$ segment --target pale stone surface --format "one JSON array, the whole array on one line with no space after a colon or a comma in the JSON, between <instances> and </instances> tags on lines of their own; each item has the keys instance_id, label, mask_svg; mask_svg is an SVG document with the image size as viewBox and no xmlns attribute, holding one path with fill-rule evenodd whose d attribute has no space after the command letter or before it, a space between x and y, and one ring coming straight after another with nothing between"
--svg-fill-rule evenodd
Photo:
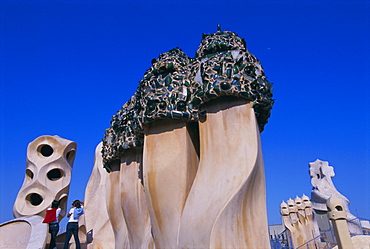
<instances>
[{"instance_id":1,"label":"pale stone surface","mask_svg":"<svg viewBox=\"0 0 370 249\"><path fill-rule=\"evenodd\" d=\"M121 200L122 198L120 190L120 162L115 162L110 165L112 170L109 174L106 184L106 202L108 214L113 230L114 234L114 238L115 248L128 248L129 244L128 237L128 233L126 224L123 212L121 205Z\"/></svg>"},{"instance_id":2,"label":"pale stone surface","mask_svg":"<svg viewBox=\"0 0 370 249\"><path fill-rule=\"evenodd\" d=\"M87 241L92 243L88 248L101 249L114 249L114 235L112 226L108 214L106 202L106 190L105 186L108 179L108 174L103 167L102 162L101 149L102 151L102 143L99 143L95 151L95 157L93 169L85 191L85 216L84 214L87 234Z\"/></svg>"},{"instance_id":3,"label":"pale stone surface","mask_svg":"<svg viewBox=\"0 0 370 249\"><path fill-rule=\"evenodd\" d=\"M288 204L284 201L282 201L282 203L280 205L280 213L282 216L282 223L285 227L287 230L287 235L290 239L288 241L289 245L293 246L294 244L298 244L297 243L294 236L293 237L294 228L290 219L289 214ZM293 240L294 238L294 242Z\"/></svg>"},{"instance_id":4,"label":"pale stone surface","mask_svg":"<svg viewBox=\"0 0 370 249\"><path fill-rule=\"evenodd\" d=\"M37 249L42 249L45 247L48 231L48 224L42 223L43 219L41 216L36 215L32 216L28 216L19 218L0 224L0 248L14 248Z\"/></svg>"},{"instance_id":5,"label":"pale stone surface","mask_svg":"<svg viewBox=\"0 0 370 249\"><path fill-rule=\"evenodd\" d=\"M141 148L132 148L125 151L120 160L109 164L110 173L105 173L108 177L106 185L106 197L109 218L111 222L114 233L114 248L154 248L154 244L151 232L151 226L149 213L143 186L139 174L140 167L142 163L142 157L143 153Z\"/></svg>"},{"instance_id":6,"label":"pale stone surface","mask_svg":"<svg viewBox=\"0 0 370 249\"><path fill-rule=\"evenodd\" d=\"M306 227L306 220L304 208L305 208L303 202L301 198L297 196L294 200L295 204L297 207L297 218L298 216L297 229L296 227L298 234L297 239L298 245L301 245L309 241L308 233Z\"/></svg>"},{"instance_id":7,"label":"pale stone surface","mask_svg":"<svg viewBox=\"0 0 370 249\"><path fill-rule=\"evenodd\" d=\"M305 248L314 249L319 247L319 240L312 241L315 237L319 235L318 230L314 224L312 213L312 205L309 199L305 194L301 198L297 196L293 201L291 198L286 203L283 201L280 206L280 212L282 216L282 222L288 231L289 240L290 246L295 248L300 246L308 242L305 246Z\"/></svg>"},{"instance_id":8,"label":"pale stone surface","mask_svg":"<svg viewBox=\"0 0 370 249\"><path fill-rule=\"evenodd\" d=\"M309 198L309 197L304 194L302 196L302 201L304 206L305 220L305 224L306 230L305 228L307 235L307 239L310 240L316 237L320 234L319 229L317 224L314 220L313 218L312 203ZM313 242L312 243L312 244L321 243L317 241Z\"/></svg>"},{"instance_id":9,"label":"pale stone surface","mask_svg":"<svg viewBox=\"0 0 370 249\"><path fill-rule=\"evenodd\" d=\"M335 175L333 166L329 166L329 162L317 159L315 162L309 163L311 182L313 188L311 192L311 199L314 210L327 211L326 201L331 197L335 197L342 200L344 209L347 215L347 220L349 223L349 227L350 233L355 234L362 234L362 229L356 220L356 217L350 213L349 206L350 203L348 199L339 192L334 185L332 179Z\"/></svg>"},{"instance_id":10,"label":"pale stone surface","mask_svg":"<svg viewBox=\"0 0 370 249\"><path fill-rule=\"evenodd\" d=\"M192 129L186 126L186 123L180 120L159 120L145 128L145 134L143 158L144 187L154 235L156 248L177 248L178 237L181 217L182 212L198 166L198 156L194 142L192 139Z\"/></svg>"},{"instance_id":11,"label":"pale stone surface","mask_svg":"<svg viewBox=\"0 0 370 249\"><path fill-rule=\"evenodd\" d=\"M1 224L0 229L0 248L26 248L27 245L29 241L31 233L31 225L27 222L23 220L20 218L22 220L15 220ZM19 236L20 232L23 236Z\"/></svg>"},{"instance_id":12,"label":"pale stone surface","mask_svg":"<svg viewBox=\"0 0 370 249\"><path fill-rule=\"evenodd\" d=\"M141 162L141 152L139 148L126 150L121 158L120 165L108 165L112 169L107 186L108 213L112 222L117 245L123 248L149 248L154 246L149 235L152 227L156 248L264 248L269 246L265 198L265 184L263 163L259 132L252 104L245 100L233 98L207 105L207 120L199 124L200 138L199 142L197 125L188 124L180 120L160 120L146 126L143 155L143 169L144 187L146 199L142 198L144 193L138 175ZM119 197L122 209L117 208ZM150 228L148 212L152 226ZM200 163L198 155L202 155ZM124 223L120 220L124 216ZM119 232L123 227L127 228Z\"/></svg>"},{"instance_id":13,"label":"pale stone surface","mask_svg":"<svg viewBox=\"0 0 370 249\"><path fill-rule=\"evenodd\" d=\"M346 219L346 212L344 208L343 202L340 198L336 197L330 197L327 201L327 206L329 219L332 221L333 225L334 232L335 234L339 249L354 249L350 236Z\"/></svg>"},{"instance_id":14,"label":"pale stone surface","mask_svg":"<svg viewBox=\"0 0 370 249\"><path fill-rule=\"evenodd\" d=\"M199 123L200 137L200 158L199 167L190 192L181 218L179 243L178 248L270 248L269 244L265 200L265 185L262 156L259 134L254 112L251 103L247 104L245 100L239 99L211 102L203 107L207 112L206 121Z\"/></svg>"},{"instance_id":15,"label":"pale stone surface","mask_svg":"<svg viewBox=\"0 0 370 249\"><path fill-rule=\"evenodd\" d=\"M294 201L290 198L287 202L288 210L288 215L289 219L284 221L288 221L288 224L284 224L289 230L290 232L292 245L290 246L297 247L302 244L303 244L301 240L300 244L298 241L298 237L300 236L300 231L297 229L300 224L299 225L299 220L297 216L298 209ZM289 226L290 224L290 228Z\"/></svg>"},{"instance_id":16,"label":"pale stone surface","mask_svg":"<svg viewBox=\"0 0 370 249\"><path fill-rule=\"evenodd\" d=\"M370 236L368 235L359 235L351 237L352 245L353 243L353 248L358 249L369 249L370 247ZM337 246L336 246L331 249L340 249L337 244Z\"/></svg>"},{"instance_id":17,"label":"pale stone surface","mask_svg":"<svg viewBox=\"0 0 370 249\"><path fill-rule=\"evenodd\" d=\"M139 174L140 166L142 163L142 148L133 148L128 150L127 150L121 158L120 179L121 206L127 227L129 244L130 248L145 249L154 247L154 242L151 233L151 226L149 213L143 186Z\"/></svg>"},{"instance_id":18,"label":"pale stone surface","mask_svg":"<svg viewBox=\"0 0 370 249\"><path fill-rule=\"evenodd\" d=\"M35 215L44 216L46 208L49 208L53 200L58 200L62 209L59 219L63 218L66 212L66 204L68 197L70 183L73 164L77 147L75 142L64 139L58 136L51 136L45 135L37 138L29 144L27 149L26 172L25 178L22 186L18 194L13 207L13 213L14 217L19 217Z\"/></svg>"}]
</instances>

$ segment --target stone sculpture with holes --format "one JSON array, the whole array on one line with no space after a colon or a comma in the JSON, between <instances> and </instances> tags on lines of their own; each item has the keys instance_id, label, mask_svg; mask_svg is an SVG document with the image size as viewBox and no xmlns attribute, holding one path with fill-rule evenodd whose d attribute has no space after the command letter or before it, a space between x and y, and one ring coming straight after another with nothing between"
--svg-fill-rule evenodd
<instances>
[{"instance_id":1,"label":"stone sculpture with holes","mask_svg":"<svg viewBox=\"0 0 370 249\"><path fill-rule=\"evenodd\" d=\"M16 218L24 216L38 215L45 216L45 210L50 207L53 200L59 201L62 210L60 219L65 215L73 164L77 147L75 142L56 136L51 136L45 135L37 138L29 144L27 149L26 172L25 178L22 186L16 198L13 208L13 214Z\"/></svg>"},{"instance_id":2,"label":"stone sculpture with holes","mask_svg":"<svg viewBox=\"0 0 370 249\"><path fill-rule=\"evenodd\" d=\"M322 214L326 215L327 211L327 200L331 197L335 197L340 199L343 201L344 211L346 212L349 230L351 234L362 234L362 228L359 223L358 219L350 212L349 207L350 203L348 199L337 190L333 183L332 179L335 175L333 166L329 166L329 161L323 161L318 159L314 162L309 163L309 172L311 179L311 183L313 187L311 193L311 198L313 209L316 214L322 213Z\"/></svg>"},{"instance_id":3,"label":"stone sculpture with holes","mask_svg":"<svg viewBox=\"0 0 370 249\"><path fill-rule=\"evenodd\" d=\"M362 235L350 236L347 219L347 214L345 210L343 201L337 197L332 197L327 200L328 217L332 221L335 235L337 243L337 246L333 247L333 249L368 249L370 246L370 235Z\"/></svg>"},{"instance_id":4,"label":"stone sculpture with holes","mask_svg":"<svg viewBox=\"0 0 370 249\"><path fill-rule=\"evenodd\" d=\"M337 197L330 197L327 201L327 206L329 219L332 221L335 235L338 244L338 248L341 249L352 249L354 248L351 240L346 219L347 217L342 200Z\"/></svg>"},{"instance_id":5,"label":"stone sculpture with holes","mask_svg":"<svg viewBox=\"0 0 370 249\"><path fill-rule=\"evenodd\" d=\"M51 136L45 135L37 138L28 145L27 151L26 168L24 181L15 201L13 208L13 214L16 219L4 223L0 225L0 248L25 248L29 249L38 248L44 248L48 239L48 225L42 222L45 215L46 209L50 207L53 200L58 200L62 210L58 219L61 220L65 215L73 164L76 152L76 143L58 136ZM21 232L21 238L18 237Z\"/></svg>"}]
</instances>

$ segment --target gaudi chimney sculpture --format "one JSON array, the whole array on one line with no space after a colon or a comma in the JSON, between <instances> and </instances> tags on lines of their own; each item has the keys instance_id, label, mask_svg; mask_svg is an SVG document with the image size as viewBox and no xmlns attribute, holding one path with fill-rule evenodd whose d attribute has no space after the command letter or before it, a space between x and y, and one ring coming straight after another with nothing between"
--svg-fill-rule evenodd
<instances>
[{"instance_id":1,"label":"gaudi chimney sculpture","mask_svg":"<svg viewBox=\"0 0 370 249\"><path fill-rule=\"evenodd\" d=\"M53 200L60 201L60 206L62 209L61 216L65 216L67 198L68 198L71 175L77 147L75 142L56 136L43 135L37 138L29 144L27 149L26 172L23 184L18 194L13 207L13 214L15 218L26 216L37 215L44 216L46 208L49 208Z\"/></svg>"}]
</instances>

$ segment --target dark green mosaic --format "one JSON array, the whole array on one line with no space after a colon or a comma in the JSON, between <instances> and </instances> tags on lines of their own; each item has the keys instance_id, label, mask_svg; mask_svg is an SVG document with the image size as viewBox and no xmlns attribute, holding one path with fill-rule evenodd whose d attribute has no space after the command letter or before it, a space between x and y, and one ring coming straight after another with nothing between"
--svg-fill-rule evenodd
<instances>
[{"instance_id":1,"label":"dark green mosaic","mask_svg":"<svg viewBox=\"0 0 370 249\"><path fill-rule=\"evenodd\" d=\"M103 166L110 172L109 163L116 160L120 160L120 156L124 153L125 150L135 147L142 147L144 138L142 125L138 114L139 114L141 110L141 106L139 102L141 97L140 92L136 92L127 103L125 103L121 109L113 116L108 129L106 129L103 141L102 153L103 157Z\"/></svg>"},{"instance_id":2,"label":"dark green mosaic","mask_svg":"<svg viewBox=\"0 0 370 249\"><path fill-rule=\"evenodd\" d=\"M140 82L138 89L142 96L140 101L142 109L140 115L143 124L149 123L157 119L182 119L188 121L197 120L198 111L197 107L191 102L194 82L193 78L189 69L189 64L192 60L179 48L176 48L160 55L158 59L152 60L152 65L146 72L143 79Z\"/></svg>"},{"instance_id":3,"label":"dark green mosaic","mask_svg":"<svg viewBox=\"0 0 370 249\"><path fill-rule=\"evenodd\" d=\"M253 101L253 105L261 133L270 115L270 111L274 102L272 98L272 85L266 78L261 64L255 56L247 51L246 42L235 33L228 31L224 31L218 30L215 34L203 35L203 39L197 51L197 56L194 63L198 63L198 70L195 77L195 81L202 87L196 91L195 96L200 98L201 103L223 96L233 96L247 99Z\"/></svg>"},{"instance_id":4,"label":"dark green mosaic","mask_svg":"<svg viewBox=\"0 0 370 249\"><path fill-rule=\"evenodd\" d=\"M213 54L217 52L227 51L234 50L246 50L246 43L244 39L239 37L236 33L228 31L222 31L219 29L216 33L210 34L203 34L201 43L196 53L196 57L199 58L204 56Z\"/></svg>"},{"instance_id":5,"label":"dark green mosaic","mask_svg":"<svg viewBox=\"0 0 370 249\"><path fill-rule=\"evenodd\" d=\"M143 125L159 119L181 119L187 122L198 121L200 115L206 115L202 109L202 104L214 99L224 96L234 96L252 101L261 133L270 115L270 111L274 102L272 98L272 84L267 81L261 64L255 56L248 52L245 41L234 32L219 30L212 34L203 34L203 38L194 58L189 58L181 49L176 48L162 54L156 59L152 59L152 65L145 73L133 97L113 116L110 127L106 130L102 148L103 163L109 172L109 163L120 158L124 151L130 148L143 146Z\"/></svg>"}]
</instances>

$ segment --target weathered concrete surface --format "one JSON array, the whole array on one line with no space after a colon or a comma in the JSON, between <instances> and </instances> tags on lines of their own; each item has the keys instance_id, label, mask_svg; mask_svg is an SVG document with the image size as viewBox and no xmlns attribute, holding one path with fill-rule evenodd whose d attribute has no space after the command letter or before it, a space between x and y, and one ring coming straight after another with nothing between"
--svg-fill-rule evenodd
<instances>
[{"instance_id":1,"label":"weathered concrete surface","mask_svg":"<svg viewBox=\"0 0 370 249\"><path fill-rule=\"evenodd\" d=\"M114 238L115 248L128 248L129 243L128 238L128 234L127 227L121 205L120 179L120 162L116 162L111 165L112 170L109 174L106 184L106 202L108 215L113 229L114 234Z\"/></svg>"},{"instance_id":2,"label":"weathered concrete surface","mask_svg":"<svg viewBox=\"0 0 370 249\"><path fill-rule=\"evenodd\" d=\"M309 163L311 182L313 188L311 192L311 200L314 210L327 211L326 201L331 197L337 197L343 201L344 209L346 212L349 229L351 234L362 234L362 229L357 221L355 216L350 212L349 207L350 203L348 199L337 190L333 183L332 179L335 175L333 166L329 166L329 161L324 161L317 159L315 162Z\"/></svg>"},{"instance_id":3,"label":"weathered concrete surface","mask_svg":"<svg viewBox=\"0 0 370 249\"><path fill-rule=\"evenodd\" d=\"M288 238L289 246L295 248L300 246L310 241L310 243L306 244L304 248L313 249L319 248L319 240L313 241L311 240L320 234L319 233L315 226L312 215L312 205L308 197L303 194L301 198L297 196L294 200L290 198L287 202L283 201L280 206L280 212L282 216L282 222L288 232L289 240Z\"/></svg>"},{"instance_id":4,"label":"weathered concrete surface","mask_svg":"<svg viewBox=\"0 0 370 249\"><path fill-rule=\"evenodd\" d=\"M46 243L48 232L48 224L42 223L43 217L37 215L33 216L30 216L18 218L1 224L0 227L0 248L14 248L37 249L43 249Z\"/></svg>"},{"instance_id":5,"label":"weathered concrete surface","mask_svg":"<svg viewBox=\"0 0 370 249\"><path fill-rule=\"evenodd\" d=\"M333 227L333 228L338 246L339 249L352 249L354 248L351 240L350 234L348 228L346 217L346 212L344 208L343 202L340 198L333 196L328 199L327 202L328 216L331 221L332 221Z\"/></svg>"},{"instance_id":6,"label":"weathered concrete surface","mask_svg":"<svg viewBox=\"0 0 370 249\"><path fill-rule=\"evenodd\" d=\"M140 169L142 162L142 148L133 148L128 150L127 150L121 158L120 177L120 183L119 183L121 195L121 206L127 227L129 244L130 248L145 249L154 248L154 242L151 233L151 225L149 213L143 185L139 177Z\"/></svg>"},{"instance_id":7,"label":"weathered concrete surface","mask_svg":"<svg viewBox=\"0 0 370 249\"><path fill-rule=\"evenodd\" d=\"M192 139L192 130L188 128L185 122L180 120L158 120L145 129L144 151L143 156L144 187L152 225L156 248L177 248L181 216L198 166L198 156L194 142Z\"/></svg>"},{"instance_id":8,"label":"weathered concrete surface","mask_svg":"<svg viewBox=\"0 0 370 249\"><path fill-rule=\"evenodd\" d=\"M230 99L224 102L218 100L207 104L204 107L207 112L207 119L199 124L200 138L200 158L199 167L191 189L182 215L180 229L179 248L270 248L269 243L266 210L264 169L258 128L252 104L242 99Z\"/></svg>"},{"instance_id":9,"label":"weathered concrete surface","mask_svg":"<svg viewBox=\"0 0 370 249\"><path fill-rule=\"evenodd\" d=\"M102 143L99 143L95 151L95 157L93 169L85 191L85 216L84 214L87 234L87 241L90 242L89 248L100 249L114 249L114 233L108 214L106 202L106 185L109 175L103 167L101 151L102 149Z\"/></svg>"},{"instance_id":10,"label":"weathered concrete surface","mask_svg":"<svg viewBox=\"0 0 370 249\"><path fill-rule=\"evenodd\" d=\"M358 249L369 249L370 247L370 235L359 235L351 237L352 245L353 243L353 248ZM331 249L340 249L337 244L337 246L336 246Z\"/></svg>"}]
</instances>

